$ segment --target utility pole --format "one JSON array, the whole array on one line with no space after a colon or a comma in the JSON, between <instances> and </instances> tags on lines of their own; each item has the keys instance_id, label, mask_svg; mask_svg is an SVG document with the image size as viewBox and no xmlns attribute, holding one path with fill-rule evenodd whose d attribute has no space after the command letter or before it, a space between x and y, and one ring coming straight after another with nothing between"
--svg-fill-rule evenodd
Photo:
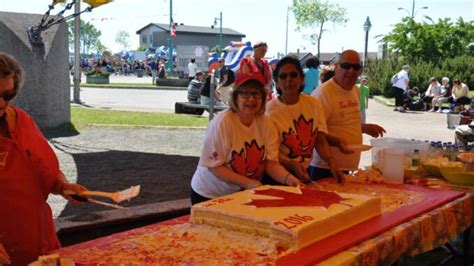
<instances>
[{"instance_id":1,"label":"utility pole","mask_svg":"<svg viewBox=\"0 0 474 266\"><path fill-rule=\"evenodd\" d=\"M287 7L287 11L286 24L286 35L285 50L285 55L289 54L288 53L287 51L288 47L288 29L289 17L289 13L290 7Z\"/></svg>"},{"instance_id":2,"label":"utility pole","mask_svg":"<svg viewBox=\"0 0 474 266\"><path fill-rule=\"evenodd\" d=\"M80 104L81 103L80 96L80 90L81 74L80 63L81 59L80 54L80 15L79 15L75 17L74 30L74 75L73 80L74 84L73 95L73 99L74 103ZM80 0L75 0L75 13L79 13L80 11Z\"/></svg>"},{"instance_id":3,"label":"utility pole","mask_svg":"<svg viewBox=\"0 0 474 266\"><path fill-rule=\"evenodd\" d=\"M222 10L220 13L220 28L219 43L220 49L223 49L222 42L223 37L222 32Z\"/></svg>"},{"instance_id":4,"label":"utility pole","mask_svg":"<svg viewBox=\"0 0 474 266\"><path fill-rule=\"evenodd\" d=\"M218 19L220 23L219 24L219 49L223 49L222 43L223 41L222 24L222 10L220 13L220 17L218 18L216 17L215 16L213 25L210 27L215 28L213 27L217 26L217 21Z\"/></svg>"},{"instance_id":5,"label":"utility pole","mask_svg":"<svg viewBox=\"0 0 474 266\"><path fill-rule=\"evenodd\" d=\"M170 37L170 45L168 53L168 60L167 65L168 63L168 69L171 71L169 72L173 72L173 37L171 36L172 34L172 29L174 22L172 16L172 0L170 0L170 24L169 22L170 28L169 27Z\"/></svg>"}]
</instances>

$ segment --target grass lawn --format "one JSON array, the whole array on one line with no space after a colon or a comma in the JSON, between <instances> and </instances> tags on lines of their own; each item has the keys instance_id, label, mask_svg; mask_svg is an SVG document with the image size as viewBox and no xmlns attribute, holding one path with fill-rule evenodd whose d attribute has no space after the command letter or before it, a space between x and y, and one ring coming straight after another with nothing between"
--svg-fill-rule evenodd
<instances>
[{"instance_id":1,"label":"grass lawn","mask_svg":"<svg viewBox=\"0 0 474 266\"><path fill-rule=\"evenodd\" d=\"M182 114L162 113L152 113L125 111L103 110L98 109L76 108L71 108L71 119L73 126L77 129L79 129L89 125L115 125L138 126L158 126L181 127L206 127L208 124L208 117L200 117Z\"/></svg>"}]
</instances>

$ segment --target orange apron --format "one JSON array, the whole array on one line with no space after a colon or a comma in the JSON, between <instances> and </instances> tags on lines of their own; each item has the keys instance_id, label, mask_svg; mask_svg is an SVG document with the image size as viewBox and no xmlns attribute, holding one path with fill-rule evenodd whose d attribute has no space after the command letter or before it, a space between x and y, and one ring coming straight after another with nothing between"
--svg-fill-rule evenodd
<instances>
[{"instance_id":1,"label":"orange apron","mask_svg":"<svg viewBox=\"0 0 474 266\"><path fill-rule=\"evenodd\" d=\"M51 210L46 200L54 186L55 178L51 174L59 170L57 159L31 118L24 112L15 108L18 114L17 127L11 139L0 136L0 240L12 260L13 265L25 265L35 260L47 251L60 247L55 231ZM44 162L43 154L51 162Z\"/></svg>"}]
</instances>

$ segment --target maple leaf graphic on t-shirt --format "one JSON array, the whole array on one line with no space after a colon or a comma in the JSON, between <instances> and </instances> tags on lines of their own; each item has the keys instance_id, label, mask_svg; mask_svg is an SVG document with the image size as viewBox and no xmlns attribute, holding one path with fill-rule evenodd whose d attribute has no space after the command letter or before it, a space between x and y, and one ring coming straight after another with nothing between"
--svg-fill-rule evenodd
<instances>
[{"instance_id":1,"label":"maple leaf graphic on t-shirt","mask_svg":"<svg viewBox=\"0 0 474 266\"><path fill-rule=\"evenodd\" d=\"M251 143L245 142L244 148L241 149L240 152L232 151L232 158L230 163L233 170L237 173L243 176L257 180L261 178L265 170L265 147L263 144L260 148L255 139Z\"/></svg>"},{"instance_id":2,"label":"maple leaf graphic on t-shirt","mask_svg":"<svg viewBox=\"0 0 474 266\"><path fill-rule=\"evenodd\" d=\"M312 156L312 152L316 142L317 129L313 129L313 124L314 120L310 118L308 122L304 117L304 115L300 115L297 121L293 120L295 130L289 128L288 132L283 132L282 137L282 143L289 148L290 152L288 156L293 159L300 156L304 158L309 158Z\"/></svg>"},{"instance_id":3,"label":"maple leaf graphic on t-shirt","mask_svg":"<svg viewBox=\"0 0 474 266\"><path fill-rule=\"evenodd\" d=\"M311 207L318 206L328 208L333 204L338 203L342 201L347 199L343 198L336 193L335 192L318 190L312 189L300 188L302 194L276 189L270 188L271 189L257 190L253 192L257 195L261 195L278 197L278 199L254 199L244 205L252 205L258 208L269 207L285 207L304 206ZM348 206L350 205L344 204L342 204Z\"/></svg>"}]
</instances>

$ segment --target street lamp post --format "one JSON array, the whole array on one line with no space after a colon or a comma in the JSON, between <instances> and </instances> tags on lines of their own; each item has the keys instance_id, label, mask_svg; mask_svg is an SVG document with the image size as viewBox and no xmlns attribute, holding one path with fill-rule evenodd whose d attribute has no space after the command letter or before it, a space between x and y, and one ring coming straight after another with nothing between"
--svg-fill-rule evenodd
<instances>
[{"instance_id":1,"label":"street lamp post","mask_svg":"<svg viewBox=\"0 0 474 266\"><path fill-rule=\"evenodd\" d=\"M80 61L81 60L80 53L80 16L76 16L75 18L74 29L74 75L73 80L74 84L73 93L73 99L74 103L80 104L81 103L80 96L80 84L81 80ZM80 0L75 0L75 13L76 13L80 12Z\"/></svg>"},{"instance_id":2,"label":"street lamp post","mask_svg":"<svg viewBox=\"0 0 474 266\"><path fill-rule=\"evenodd\" d=\"M286 24L286 34L285 49L285 55L289 54L287 53L288 43L288 29L289 15L290 7L287 7L287 11Z\"/></svg>"},{"instance_id":3,"label":"street lamp post","mask_svg":"<svg viewBox=\"0 0 474 266\"><path fill-rule=\"evenodd\" d=\"M222 12L220 12L220 16L219 18L215 18L214 21L214 26L218 25L217 24L217 20L219 20L220 24L219 25L219 47L220 49L224 48L222 46L222 40L223 36L222 31Z\"/></svg>"},{"instance_id":4,"label":"street lamp post","mask_svg":"<svg viewBox=\"0 0 474 266\"><path fill-rule=\"evenodd\" d=\"M172 15L172 8L173 4L171 3L174 1L170 0L170 13L169 11L170 17L170 38L168 54L168 58L167 65L170 72L173 72L173 32L172 34L173 29L173 25L174 23Z\"/></svg>"},{"instance_id":5,"label":"street lamp post","mask_svg":"<svg viewBox=\"0 0 474 266\"><path fill-rule=\"evenodd\" d=\"M419 10L424 9L428 9L427 5L420 8L415 11L415 0L412 1L412 6L411 13L410 13L409 11L409 10L405 8L399 7L398 10L402 10L406 11L409 16L410 16L410 14L411 14L411 18L413 20L416 15L417 14Z\"/></svg>"},{"instance_id":6,"label":"street lamp post","mask_svg":"<svg viewBox=\"0 0 474 266\"><path fill-rule=\"evenodd\" d=\"M363 28L366 34L365 37L365 45L363 61L363 65L365 66L367 60L368 48L368 38L369 32L371 28L372 25L370 20L368 15L364 24L363 27Z\"/></svg>"}]
</instances>

